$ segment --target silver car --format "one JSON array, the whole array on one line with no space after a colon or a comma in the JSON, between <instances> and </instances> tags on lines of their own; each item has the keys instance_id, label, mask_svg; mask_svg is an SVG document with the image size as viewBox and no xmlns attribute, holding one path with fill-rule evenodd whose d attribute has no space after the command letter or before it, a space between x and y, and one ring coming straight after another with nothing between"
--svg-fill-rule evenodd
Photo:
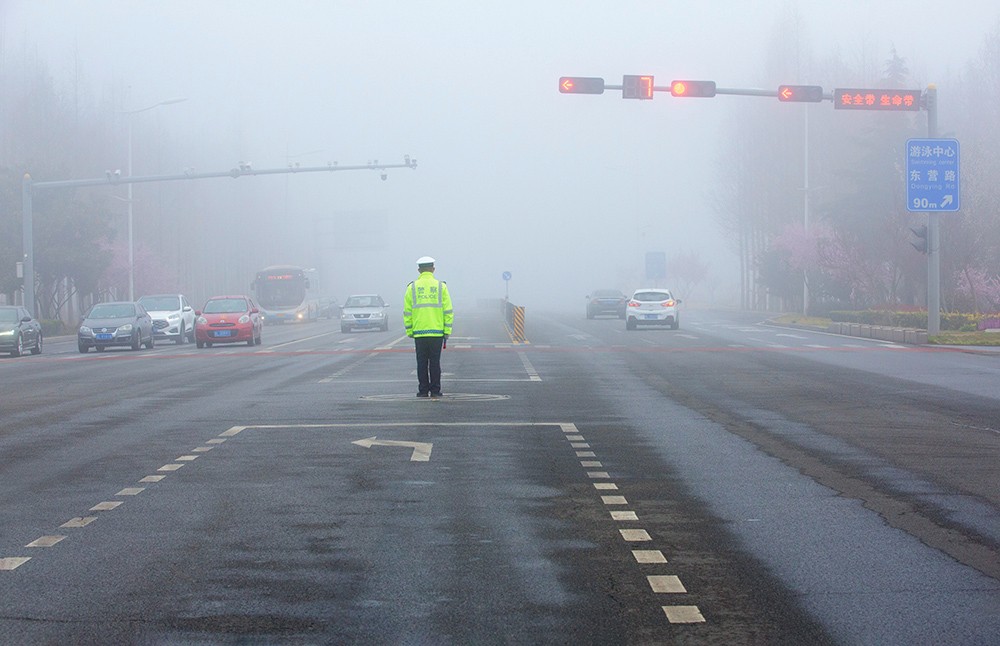
<instances>
[{"instance_id":1,"label":"silver car","mask_svg":"<svg viewBox=\"0 0 1000 646\"><path fill-rule=\"evenodd\" d=\"M350 332L355 329L376 329L384 331L388 330L389 322L387 310L389 306L385 302L382 297L376 294L350 295L341 307L341 330L345 333Z\"/></svg>"},{"instance_id":2,"label":"silver car","mask_svg":"<svg viewBox=\"0 0 1000 646\"><path fill-rule=\"evenodd\" d=\"M681 302L680 299L675 299L669 290L660 288L646 288L636 290L628 302L626 310L626 330L635 330L639 326L655 325L659 326L666 325L673 329L679 329L679 315L678 306Z\"/></svg>"}]
</instances>

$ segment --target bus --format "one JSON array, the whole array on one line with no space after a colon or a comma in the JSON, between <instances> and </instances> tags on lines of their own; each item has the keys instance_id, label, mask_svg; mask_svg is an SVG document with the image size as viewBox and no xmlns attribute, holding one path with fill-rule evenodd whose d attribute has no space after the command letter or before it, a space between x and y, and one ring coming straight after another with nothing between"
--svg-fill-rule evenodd
<instances>
[{"instance_id":1,"label":"bus","mask_svg":"<svg viewBox=\"0 0 1000 646\"><path fill-rule=\"evenodd\" d=\"M300 267L284 265L276 265L267 267L257 272L251 288L260 308L265 323L304 322L317 320L319 314L319 300L314 294L310 286L310 275L316 271Z\"/></svg>"}]
</instances>

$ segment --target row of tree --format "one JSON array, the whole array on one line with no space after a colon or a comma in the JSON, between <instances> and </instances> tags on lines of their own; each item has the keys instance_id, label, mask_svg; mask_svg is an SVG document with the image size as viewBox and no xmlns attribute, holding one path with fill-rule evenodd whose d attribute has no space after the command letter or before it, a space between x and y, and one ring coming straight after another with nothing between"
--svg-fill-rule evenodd
<instances>
[{"instance_id":1,"label":"row of tree","mask_svg":"<svg viewBox=\"0 0 1000 646\"><path fill-rule=\"evenodd\" d=\"M738 244L742 279L742 305L754 309L805 309L817 313L834 309L926 306L927 260L911 243L918 241L913 231L926 222L926 216L907 211L905 178L906 140L928 136L926 112L877 112L832 110L829 103L776 105L760 101L742 106L731 128L732 149L725 151L726 164L719 169L723 184L714 201L720 223ZM978 57L943 80L913 78L905 57L892 48L883 62L864 60L850 66L836 56L820 60L807 50L798 18L792 14L776 32L760 83L765 88L789 82L836 87L918 89L935 80L939 101L939 136L958 138L961 146L961 212L941 215L941 295L943 309L994 313L1000 308L1000 128L1000 20L985 37ZM810 303L802 303L807 282Z\"/></svg>"}]
</instances>

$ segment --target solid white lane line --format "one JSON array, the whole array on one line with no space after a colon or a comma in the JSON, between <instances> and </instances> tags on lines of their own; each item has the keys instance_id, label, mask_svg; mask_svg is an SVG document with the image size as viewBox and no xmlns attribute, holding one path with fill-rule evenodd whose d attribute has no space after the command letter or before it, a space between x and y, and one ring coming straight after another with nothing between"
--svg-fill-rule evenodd
<instances>
[{"instance_id":1,"label":"solid white lane line","mask_svg":"<svg viewBox=\"0 0 1000 646\"><path fill-rule=\"evenodd\" d=\"M529 377L530 381L536 381L540 382L541 379L537 372L530 362L525 352L517 352L527 373Z\"/></svg>"}]
</instances>

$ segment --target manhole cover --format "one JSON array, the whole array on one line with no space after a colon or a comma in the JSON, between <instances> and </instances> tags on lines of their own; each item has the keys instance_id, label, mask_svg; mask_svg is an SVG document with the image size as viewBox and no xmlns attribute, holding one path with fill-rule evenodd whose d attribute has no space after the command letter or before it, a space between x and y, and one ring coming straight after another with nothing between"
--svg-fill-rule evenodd
<instances>
[{"instance_id":1,"label":"manhole cover","mask_svg":"<svg viewBox=\"0 0 1000 646\"><path fill-rule=\"evenodd\" d=\"M359 399L373 401L409 401L422 402L429 401L433 402L438 401L493 401L510 399L507 395L469 393L445 393L441 398L419 398L412 394L392 394L363 396Z\"/></svg>"}]
</instances>

